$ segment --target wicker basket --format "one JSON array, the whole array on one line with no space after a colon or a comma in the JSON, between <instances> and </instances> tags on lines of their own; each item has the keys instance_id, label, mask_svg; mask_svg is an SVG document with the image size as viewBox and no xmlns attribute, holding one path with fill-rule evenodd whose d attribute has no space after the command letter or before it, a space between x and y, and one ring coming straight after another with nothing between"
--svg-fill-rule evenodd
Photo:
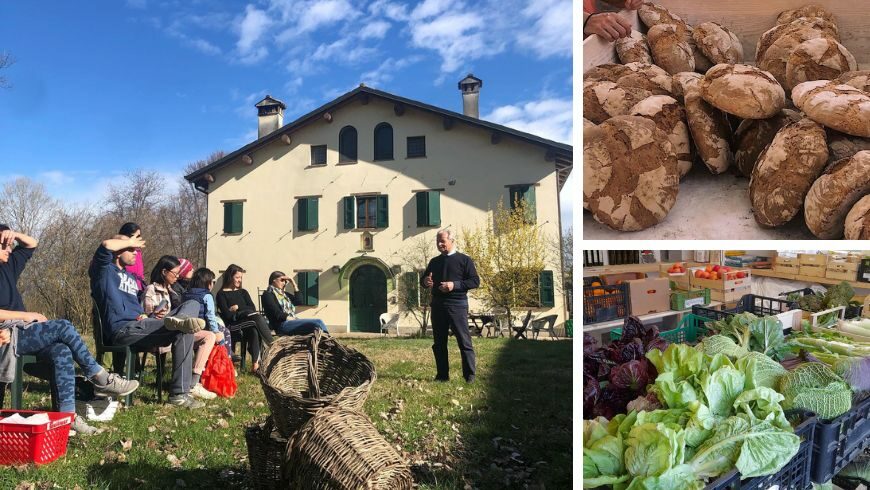
<instances>
[{"instance_id":1,"label":"wicker basket","mask_svg":"<svg viewBox=\"0 0 870 490\"><path fill-rule=\"evenodd\" d=\"M285 472L290 488L335 489L347 490L368 489L402 490L412 488L413 478L407 464L380 434L368 418L362 413L337 407L329 407L320 411L305 424L290 440L287 447Z\"/></svg>"},{"instance_id":2,"label":"wicker basket","mask_svg":"<svg viewBox=\"0 0 870 490\"><path fill-rule=\"evenodd\" d=\"M287 448L287 439L282 438L275 430L270 416L264 423L252 425L246 428L245 434L248 450L250 469L250 480L253 488L260 489L273 489L286 488L286 482L283 476L282 468Z\"/></svg>"},{"instance_id":3,"label":"wicker basket","mask_svg":"<svg viewBox=\"0 0 870 490\"><path fill-rule=\"evenodd\" d=\"M328 335L322 335L319 330L309 335L279 337L272 345L261 365L258 374L277 429L285 437L289 437L322 408L332 405L354 410L361 410L376 376L374 366L364 355L353 349L342 345Z\"/></svg>"}]
</instances>

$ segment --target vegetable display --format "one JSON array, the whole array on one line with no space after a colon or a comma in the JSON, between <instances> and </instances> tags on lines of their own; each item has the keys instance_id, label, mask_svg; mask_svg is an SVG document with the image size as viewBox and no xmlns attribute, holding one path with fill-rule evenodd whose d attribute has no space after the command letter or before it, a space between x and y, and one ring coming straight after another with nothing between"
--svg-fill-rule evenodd
<instances>
[{"instance_id":1,"label":"vegetable display","mask_svg":"<svg viewBox=\"0 0 870 490\"><path fill-rule=\"evenodd\" d=\"M783 407L787 409L792 408L800 408L814 412L823 420L833 419L846 412L851 408L852 400L852 392L849 386L829 368L825 365L820 363L808 363L800 366L782 376L779 382L779 391L784 396Z\"/></svg>"},{"instance_id":2,"label":"vegetable display","mask_svg":"<svg viewBox=\"0 0 870 490\"><path fill-rule=\"evenodd\" d=\"M824 294L810 294L798 297L797 302L800 309L814 313L817 312L840 306L849 306L851 300L855 293L854 290L848 282L843 281L839 284L831 286Z\"/></svg>"},{"instance_id":3,"label":"vegetable display","mask_svg":"<svg viewBox=\"0 0 870 490\"><path fill-rule=\"evenodd\" d=\"M729 337L736 342L737 346L748 351L755 351L769 356L775 360L782 360L788 352L783 333L783 324L776 316L759 317L750 312L745 312L732 315L726 319L709 322L707 327L723 335Z\"/></svg>"}]
</instances>

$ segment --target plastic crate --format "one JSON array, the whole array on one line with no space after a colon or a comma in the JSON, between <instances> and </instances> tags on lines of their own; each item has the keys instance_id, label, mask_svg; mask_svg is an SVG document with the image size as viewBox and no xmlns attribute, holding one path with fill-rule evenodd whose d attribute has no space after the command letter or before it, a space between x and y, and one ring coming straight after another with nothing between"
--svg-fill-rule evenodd
<instances>
[{"instance_id":1,"label":"plastic crate","mask_svg":"<svg viewBox=\"0 0 870 490\"><path fill-rule=\"evenodd\" d=\"M603 286L594 286L584 287L583 292L583 320L584 324L590 324L625 318L629 312L628 284L619 284L621 285ZM594 294L598 291L602 292L598 295Z\"/></svg>"},{"instance_id":2,"label":"plastic crate","mask_svg":"<svg viewBox=\"0 0 870 490\"><path fill-rule=\"evenodd\" d=\"M805 412L802 417L802 421L795 429L795 434L801 437L801 442L797 453L780 471L772 475L756 477L741 481L741 476L736 469L732 470L706 486L704 490L767 490L773 487L782 490L805 490L811 488L810 472L812 467L814 436L817 420L814 414Z\"/></svg>"},{"instance_id":3,"label":"plastic crate","mask_svg":"<svg viewBox=\"0 0 870 490\"><path fill-rule=\"evenodd\" d=\"M0 414L1 419L17 413L25 417L39 413L47 413L50 422L39 425L7 424L0 422L0 465L17 465L29 463L45 464L55 460L66 453L70 428L75 416L75 413L59 412L46 412L15 410L2 410Z\"/></svg>"},{"instance_id":4,"label":"plastic crate","mask_svg":"<svg viewBox=\"0 0 870 490\"><path fill-rule=\"evenodd\" d=\"M666 340L672 343L694 343L706 335L708 331L704 326L706 319L692 314L687 314L679 322L677 328L665 331L660 331L659 335ZM622 328L611 330L610 335L611 341L618 341L622 335Z\"/></svg>"},{"instance_id":5,"label":"plastic crate","mask_svg":"<svg viewBox=\"0 0 870 490\"><path fill-rule=\"evenodd\" d=\"M565 327L566 337L571 338L573 337L573 319L570 319L565 321Z\"/></svg>"},{"instance_id":6,"label":"plastic crate","mask_svg":"<svg viewBox=\"0 0 870 490\"><path fill-rule=\"evenodd\" d=\"M870 400L870 396L856 404L846 413L828 422L820 421L816 424L813 457L812 480L817 483L823 483L828 481L863 451L870 446Z\"/></svg>"},{"instance_id":7,"label":"plastic crate","mask_svg":"<svg viewBox=\"0 0 870 490\"><path fill-rule=\"evenodd\" d=\"M863 311L863 305L848 305L845 310L844 317L847 319L861 318ZM781 293L780 296L788 297L789 294L797 293L801 296L816 294L815 291L810 288L804 288L802 289ZM791 308L800 308L796 301L790 302Z\"/></svg>"},{"instance_id":8,"label":"plastic crate","mask_svg":"<svg viewBox=\"0 0 870 490\"><path fill-rule=\"evenodd\" d=\"M670 292L670 304L671 310L678 311L685 310L694 306L710 305L710 288L704 288L688 291L676 290Z\"/></svg>"},{"instance_id":9,"label":"plastic crate","mask_svg":"<svg viewBox=\"0 0 870 490\"><path fill-rule=\"evenodd\" d=\"M707 308L700 306L693 306L692 313L696 315L705 317L714 320L721 320L738 313L749 312L759 316L765 316L776 315L794 309L792 302L786 300L755 295L753 294L748 294L743 296L734 309L718 310L711 308Z\"/></svg>"}]
</instances>

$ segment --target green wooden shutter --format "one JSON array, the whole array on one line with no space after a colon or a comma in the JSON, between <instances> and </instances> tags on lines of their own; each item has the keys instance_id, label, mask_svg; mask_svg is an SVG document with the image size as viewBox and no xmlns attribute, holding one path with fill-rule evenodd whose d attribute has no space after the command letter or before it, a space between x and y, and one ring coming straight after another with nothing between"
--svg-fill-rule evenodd
<instances>
[{"instance_id":1,"label":"green wooden shutter","mask_svg":"<svg viewBox=\"0 0 870 490\"><path fill-rule=\"evenodd\" d=\"M318 227L318 198L301 198L298 203L298 229L302 231L307 231L316 230Z\"/></svg>"},{"instance_id":2,"label":"green wooden shutter","mask_svg":"<svg viewBox=\"0 0 870 490\"><path fill-rule=\"evenodd\" d=\"M355 229L355 198L352 196L347 196L343 198L344 216L344 229Z\"/></svg>"},{"instance_id":3,"label":"green wooden shutter","mask_svg":"<svg viewBox=\"0 0 870 490\"><path fill-rule=\"evenodd\" d=\"M526 187L523 197L525 206L526 214L526 219L528 223L536 223L536 206L535 187L531 185Z\"/></svg>"},{"instance_id":4,"label":"green wooden shutter","mask_svg":"<svg viewBox=\"0 0 870 490\"><path fill-rule=\"evenodd\" d=\"M426 192L419 192L416 194L417 216L417 226L428 226L428 200Z\"/></svg>"},{"instance_id":5,"label":"green wooden shutter","mask_svg":"<svg viewBox=\"0 0 870 490\"><path fill-rule=\"evenodd\" d=\"M318 198L310 198L306 200L308 203L308 214L307 218L309 230L317 230L319 225L318 220Z\"/></svg>"},{"instance_id":6,"label":"green wooden shutter","mask_svg":"<svg viewBox=\"0 0 870 490\"><path fill-rule=\"evenodd\" d=\"M547 307L551 307L555 306L554 281L552 271L545 270L540 273L539 284L539 298L541 306Z\"/></svg>"},{"instance_id":7,"label":"green wooden shutter","mask_svg":"<svg viewBox=\"0 0 870 490\"><path fill-rule=\"evenodd\" d=\"M242 232L243 203L239 202L229 202L224 204L224 233L229 234L234 234Z\"/></svg>"},{"instance_id":8,"label":"green wooden shutter","mask_svg":"<svg viewBox=\"0 0 870 490\"><path fill-rule=\"evenodd\" d=\"M403 289L408 295L408 306L417 307L419 306L419 277L417 272L404 272L401 279L405 284Z\"/></svg>"},{"instance_id":9,"label":"green wooden shutter","mask_svg":"<svg viewBox=\"0 0 870 490\"><path fill-rule=\"evenodd\" d=\"M440 226L441 222L440 213L440 191L430 191L427 193L428 201L428 222L430 226Z\"/></svg>"},{"instance_id":10,"label":"green wooden shutter","mask_svg":"<svg viewBox=\"0 0 870 490\"><path fill-rule=\"evenodd\" d=\"M377 215L376 228L386 228L389 226L388 195L377 195Z\"/></svg>"},{"instance_id":11,"label":"green wooden shutter","mask_svg":"<svg viewBox=\"0 0 870 490\"><path fill-rule=\"evenodd\" d=\"M299 291L303 306L317 306L319 303L319 274L316 272L310 271L308 272L301 272L297 273L296 280L299 287Z\"/></svg>"},{"instance_id":12,"label":"green wooden shutter","mask_svg":"<svg viewBox=\"0 0 870 490\"><path fill-rule=\"evenodd\" d=\"M307 210L308 206L307 199L298 199L297 208L297 229L301 231L309 230L308 225L308 214Z\"/></svg>"},{"instance_id":13,"label":"green wooden shutter","mask_svg":"<svg viewBox=\"0 0 870 490\"><path fill-rule=\"evenodd\" d=\"M226 234L232 233L232 227L233 229L232 220L232 203L224 203L224 221L223 232Z\"/></svg>"}]
</instances>

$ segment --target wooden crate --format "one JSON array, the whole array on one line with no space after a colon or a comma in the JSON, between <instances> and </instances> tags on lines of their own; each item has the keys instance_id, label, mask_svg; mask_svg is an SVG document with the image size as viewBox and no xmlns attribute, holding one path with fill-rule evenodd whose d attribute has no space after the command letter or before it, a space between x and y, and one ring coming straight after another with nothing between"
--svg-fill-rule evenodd
<instances>
[{"instance_id":1,"label":"wooden crate","mask_svg":"<svg viewBox=\"0 0 870 490\"><path fill-rule=\"evenodd\" d=\"M859 267L859 262L837 261L830 261L827 265L827 270L833 272L842 273L846 272L850 272L856 275Z\"/></svg>"},{"instance_id":2,"label":"wooden crate","mask_svg":"<svg viewBox=\"0 0 870 490\"><path fill-rule=\"evenodd\" d=\"M774 272L782 274L790 274L795 275L799 274L800 270L800 266L796 264L775 264L773 268Z\"/></svg>"},{"instance_id":3,"label":"wooden crate","mask_svg":"<svg viewBox=\"0 0 870 490\"><path fill-rule=\"evenodd\" d=\"M745 286L745 287L723 290L718 290L710 289L710 296L711 300L726 303L739 301L743 296L751 293L751 286Z\"/></svg>"},{"instance_id":4,"label":"wooden crate","mask_svg":"<svg viewBox=\"0 0 870 490\"><path fill-rule=\"evenodd\" d=\"M800 265L805 265L820 266L825 267L828 261L828 256L824 254L799 254Z\"/></svg>"},{"instance_id":5,"label":"wooden crate","mask_svg":"<svg viewBox=\"0 0 870 490\"><path fill-rule=\"evenodd\" d=\"M702 279L694 277L694 271L704 269L703 267L689 268L691 286L697 288L708 288L722 291L751 286L751 269L733 269L724 276L726 277L715 280L709 279ZM745 273L746 277L742 278L736 278L733 275L739 272Z\"/></svg>"},{"instance_id":6,"label":"wooden crate","mask_svg":"<svg viewBox=\"0 0 870 490\"><path fill-rule=\"evenodd\" d=\"M800 265L800 275L810 277L817 277L821 278L826 277L826 272L827 270L825 266L807 265Z\"/></svg>"},{"instance_id":7,"label":"wooden crate","mask_svg":"<svg viewBox=\"0 0 870 490\"><path fill-rule=\"evenodd\" d=\"M775 260L775 265L791 266L792 265L796 266L800 264L800 260L796 257L782 256L777 256Z\"/></svg>"},{"instance_id":8,"label":"wooden crate","mask_svg":"<svg viewBox=\"0 0 870 490\"><path fill-rule=\"evenodd\" d=\"M857 277L857 270L853 271L838 272L827 268L825 277L829 279L843 280L846 281L856 281Z\"/></svg>"}]
</instances>

